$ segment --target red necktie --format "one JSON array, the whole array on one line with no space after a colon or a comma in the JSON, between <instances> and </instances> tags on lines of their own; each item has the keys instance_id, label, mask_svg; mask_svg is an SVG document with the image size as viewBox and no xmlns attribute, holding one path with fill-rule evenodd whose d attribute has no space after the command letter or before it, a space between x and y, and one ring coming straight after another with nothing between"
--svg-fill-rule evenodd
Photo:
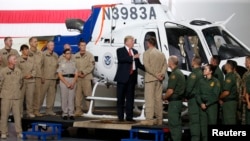
<instances>
[{"instance_id":1,"label":"red necktie","mask_svg":"<svg viewBox=\"0 0 250 141\"><path fill-rule=\"evenodd\" d=\"M130 70L130 74L134 73L133 72L133 62L132 62ZM130 51L133 49L129 49L129 56L132 56L132 52Z\"/></svg>"}]
</instances>

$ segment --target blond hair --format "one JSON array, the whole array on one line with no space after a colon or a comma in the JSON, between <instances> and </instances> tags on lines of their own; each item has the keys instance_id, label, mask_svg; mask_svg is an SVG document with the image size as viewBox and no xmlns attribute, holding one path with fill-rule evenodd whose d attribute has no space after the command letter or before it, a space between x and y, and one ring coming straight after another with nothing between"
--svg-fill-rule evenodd
<instances>
[{"instance_id":1,"label":"blond hair","mask_svg":"<svg viewBox=\"0 0 250 141\"><path fill-rule=\"evenodd\" d=\"M128 42L127 41L127 40L132 39L134 39L134 37L130 35L126 36L124 39L124 43Z\"/></svg>"}]
</instances>

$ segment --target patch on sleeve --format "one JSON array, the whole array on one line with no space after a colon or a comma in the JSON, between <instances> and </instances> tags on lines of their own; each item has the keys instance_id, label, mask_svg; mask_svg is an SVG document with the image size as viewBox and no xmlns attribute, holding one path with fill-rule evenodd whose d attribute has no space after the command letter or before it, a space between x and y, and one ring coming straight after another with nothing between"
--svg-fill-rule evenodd
<instances>
[{"instance_id":1,"label":"patch on sleeve","mask_svg":"<svg viewBox=\"0 0 250 141\"><path fill-rule=\"evenodd\" d=\"M217 86L220 87L220 83L218 81Z\"/></svg>"},{"instance_id":2,"label":"patch on sleeve","mask_svg":"<svg viewBox=\"0 0 250 141\"><path fill-rule=\"evenodd\" d=\"M226 83L231 83L231 79L226 79Z\"/></svg>"},{"instance_id":3,"label":"patch on sleeve","mask_svg":"<svg viewBox=\"0 0 250 141\"><path fill-rule=\"evenodd\" d=\"M194 74L192 74L191 77L191 79L196 79L196 75Z\"/></svg>"},{"instance_id":4,"label":"patch on sleeve","mask_svg":"<svg viewBox=\"0 0 250 141\"><path fill-rule=\"evenodd\" d=\"M210 85L212 88L214 86L214 82L211 82Z\"/></svg>"},{"instance_id":5,"label":"patch on sleeve","mask_svg":"<svg viewBox=\"0 0 250 141\"><path fill-rule=\"evenodd\" d=\"M174 79L177 77L175 75L170 75L172 76L169 78Z\"/></svg>"}]
</instances>

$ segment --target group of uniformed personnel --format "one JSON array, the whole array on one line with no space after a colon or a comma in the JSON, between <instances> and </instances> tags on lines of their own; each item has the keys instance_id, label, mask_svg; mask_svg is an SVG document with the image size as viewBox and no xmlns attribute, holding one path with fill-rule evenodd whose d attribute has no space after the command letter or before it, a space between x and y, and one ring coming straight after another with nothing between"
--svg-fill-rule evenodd
<instances>
[{"instance_id":1,"label":"group of uniformed personnel","mask_svg":"<svg viewBox=\"0 0 250 141\"><path fill-rule=\"evenodd\" d=\"M250 101L249 97L250 91L250 56L246 56L245 65L247 70L242 78L237 72L237 61L229 60L224 64L222 69L219 68L220 60L219 56L215 55L211 59L209 64L202 66L201 58L198 56L194 56L191 63L192 65L192 71L186 79L178 67L178 59L175 55L168 58L168 66L172 71L170 74L168 81L168 86L165 95L163 95L163 100L165 100L169 103L168 108L168 123L171 134L171 138L175 141L181 141L182 135L181 118L182 102L187 100L189 111L188 109L189 124L192 141L207 141L208 133L208 125L225 124L223 125L250 124Z\"/></svg>"},{"instance_id":2,"label":"group of uniformed personnel","mask_svg":"<svg viewBox=\"0 0 250 141\"><path fill-rule=\"evenodd\" d=\"M238 124L238 120L243 124L250 125L250 56L246 56L245 63L247 71L241 78L237 72L237 64L234 60L229 60L224 64L223 71L219 68L220 60L219 56L213 56L207 65L201 67L201 58L195 55L192 60L192 71L186 80L184 75L178 67L178 56L170 56L166 62L165 56L156 49L156 40L153 38L147 41L148 50L144 53L145 79L146 120L152 120L155 115L158 125L162 124L162 109L161 100L165 100L169 103L168 108L168 123L173 141L181 141L182 133L181 113L183 100L187 100L189 109L188 115L192 141L207 141L207 126L213 124L219 124L217 119L221 119L221 124ZM54 41L48 41L45 52L37 49L38 42L36 37L29 38L29 46L24 44L20 47L21 55L19 55L18 51L12 48L12 37L7 37L4 39L5 47L0 50L0 77L1 119L1 137L6 138L8 134L7 121L11 109L15 119L15 124L17 136L21 137L22 128L21 127L21 118L24 114L23 103L25 99L26 113L27 117L43 116L40 111L45 99L46 101L46 115L57 115L53 110L55 100L57 79L60 79L60 87L62 98L62 116L65 121L69 116L71 120L74 120L74 116L81 116L83 113L83 102L87 110L89 106L89 101L85 98L92 94L92 86L93 72L95 64L94 56L86 50L86 42L82 41L79 42L79 52L72 54L70 45L65 44L63 55L59 57L54 51ZM169 77L167 89L164 96L160 98L162 89L162 82L164 78L168 66L172 71ZM158 61L159 64L151 63ZM160 92L154 95L153 92ZM151 121L150 125L155 124Z\"/></svg>"},{"instance_id":3,"label":"group of uniformed personnel","mask_svg":"<svg viewBox=\"0 0 250 141\"><path fill-rule=\"evenodd\" d=\"M236 71L237 67L237 61L229 60L224 64L222 69L219 68L220 60L219 56L212 56L210 63L201 67L201 58L197 56L192 58L192 71L188 77L186 81L185 90L185 96L181 98L187 99L189 111L188 109L189 124L191 136L191 141L207 141L208 133L208 125L214 125L219 124L228 125L245 124L250 125L249 119L250 103L249 97L250 91L248 91L250 84L249 85L250 79L249 71L250 65L250 56L247 56L245 61L247 72L243 75L242 79ZM177 125L179 116L171 121L171 109L175 109L175 113L178 107L176 104L175 107L169 107L169 121L170 133L172 129L171 137L176 141L180 141L181 131L181 127ZM173 77L173 71L170 76L169 80L174 79L180 83L181 83L180 78ZM165 97L171 105L171 101L178 101L174 96L174 100L166 95ZM180 91L181 86L174 88L173 93L176 91ZM179 109L175 114L180 113ZM169 81L171 87L172 82ZM173 123L175 126L171 126ZM165 93L168 94L168 91Z\"/></svg>"},{"instance_id":4,"label":"group of uniformed personnel","mask_svg":"<svg viewBox=\"0 0 250 141\"><path fill-rule=\"evenodd\" d=\"M43 116L40 112L44 101L46 101L46 106L45 115L57 115L53 110L55 100L57 84L58 79L62 97L61 96L62 104L62 118L66 121L68 117L73 121L75 116L82 116L83 112L83 99L87 96L91 95L92 89L92 74L95 63L93 55L90 52L86 51L86 42L81 40L79 43L79 51L73 56L70 45L66 44L65 43L63 55L59 57L54 51L54 42L48 40L45 51L42 51L37 48L38 44L38 41L36 37L31 37L29 40L29 45L23 44L20 48L21 56L16 49L12 49L12 37L4 37L5 48L0 49L0 87L1 109L1 125L0 123L1 138L7 138L8 134L8 128L7 124L10 111L13 113L16 130L18 139L22 137L21 119L24 115L27 117L32 118L36 116ZM86 100L86 107L88 107L89 102Z\"/></svg>"}]
</instances>

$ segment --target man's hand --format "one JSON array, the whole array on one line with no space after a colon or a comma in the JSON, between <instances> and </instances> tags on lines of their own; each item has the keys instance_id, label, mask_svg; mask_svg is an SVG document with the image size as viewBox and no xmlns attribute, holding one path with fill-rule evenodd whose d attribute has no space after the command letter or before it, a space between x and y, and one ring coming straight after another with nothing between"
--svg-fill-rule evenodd
<instances>
[{"instance_id":1,"label":"man's hand","mask_svg":"<svg viewBox=\"0 0 250 141\"><path fill-rule=\"evenodd\" d=\"M245 95L241 95L241 99L243 103L246 103L246 99Z\"/></svg>"},{"instance_id":2,"label":"man's hand","mask_svg":"<svg viewBox=\"0 0 250 141\"><path fill-rule=\"evenodd\" d=\"M248 104L247 107L248 110L250 110L250 104Z\"/></svg>"},{"instance_id":3,"label":"man's hand","mask_svg":"<svg viewBox=\"0 0 250 141\"><path fill-rule=\"evenodd\" d=\"M159 73L157 75L157 79L161 81L163 80L165 76L163 74Z\"/></svg>"},{"instance_id":4,"label":"man's hand","mask_svg":"<svg viewBox=\"0 0 250 141\"><path fill-rule=\"evenodd\" d=\"M140 57L140 54L136 54L132 57L135 59Z\"/></svg>"},{"instance_id":5,"label":"man's hand","mask_svg":"<svg viewBox=\"0 0 250 141\"><path fill-rule=\"evenodd\" d=\"M45 82L45 78L41 78L41 83L44 84Z\"/></svg>"},{"instance_id":6,"label":"man's hand","mask_svg":"<svg viewBox=\"0 0 250 141\"><path fill-rule=\"evenodd\" d=\"M84 73L82 72L78 72L78 77L83 78L84 77Z\"/></svg>"},{"instance_id":7,"label":"man's hand","mask_svg":"<svg viewBox=\"0 0 250 141\"><path fill-rule=\"evenodd\" d=\"M24 79L29 79L33 77L31 74L29 74L25 76Z\"/></svg>"},{"instance_id":8,"label":"man's hand","mask_svg":"<svg viewBox=\"0 0 250 141\"><path fill-rule=\"evenodd\" d=\"M223 100L219 100L219 104L222 105L224 103Z\"/></svg>"},{"instance_id":9,"label":"man's hand","mask_svg":"<svg viewBox=\"0 0 250 141\"><path fill-rule=\"evenodd\" d=\"M202 110L206 110L207 107L206 104L203 103L200 105Z\"/></svg>"}]
</instances>

